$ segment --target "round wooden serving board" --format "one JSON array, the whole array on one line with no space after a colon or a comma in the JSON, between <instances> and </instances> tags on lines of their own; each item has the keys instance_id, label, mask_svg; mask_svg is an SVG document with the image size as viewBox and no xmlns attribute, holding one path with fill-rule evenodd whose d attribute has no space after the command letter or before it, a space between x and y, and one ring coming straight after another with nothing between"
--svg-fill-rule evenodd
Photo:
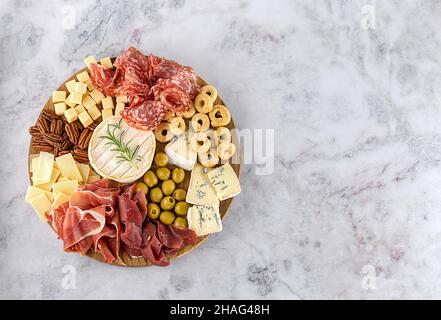
<instances>
[{"instance_id":1,"label":"round wooden serving board","mask_svg":"<svg viewBox=\"0 0 441 320\"><path fill-rule=\"evenodd\" d=\"M240 180L243 159L240 144L240 139L238 135L233 133L232 136L233 142L236 146L236 154L232 159L236 158L235 163L229 162ZM143 258L131 258L125 251L121 252L121 257L126 266L131 267L143 267L152 265L151 263ZM199 238L197 243L194 245L188 245L180 250L175 256L170 257L172 260L188 253L208 239L208 236L204 236ZM220 202L220 212L222 220L227 216L232 203L233 198L231 198ZM29 180L32 184L30 168L30 155L38 153L40 152L32 147L32 136L31 138L29 148L28 161L29 165L28 166ZM185 179L182 183L177 185L177 188L183 188L188 191L191 173L189 171L185 171L186 175ZM68 81L76 78L77 74L87 70L87 68L83 68L64 81L65 82L56 90L62 90L67 92L67 87L63 84ZM103 262L104 262L102 255L91 250L86 254L91 258ZM42 109L54 111L54 105L50 97ZM161 152L164 150L166 143L161 143L157 141L156 152ZM216 104L226 105L219 94L215 103ZM227 127L231 130L236 128L233 118ZM199 82L202 86L208 84L203 78L199 77ZM167 167L172 169L176 166L169 165ZM156 169L154 162L152 165L152 169ZM188 119L186 119L185 118L188 130ZM96 121L101 123L101 117Z\"/></svg>"}]
</instances>

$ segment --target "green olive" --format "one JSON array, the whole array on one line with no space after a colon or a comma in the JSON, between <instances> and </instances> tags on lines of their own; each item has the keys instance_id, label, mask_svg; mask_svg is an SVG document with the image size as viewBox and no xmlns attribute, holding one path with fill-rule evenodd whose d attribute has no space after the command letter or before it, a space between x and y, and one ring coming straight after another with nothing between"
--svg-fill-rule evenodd
<instances>
[{"instance_id":1,"label":"green olive","mask_svg":"<svg viewBox=\"0 0 441 320\"><path fill-rule=\"evenodd\" d=\"M161 201L160 205L163 210L172 210L174 207L176 202L174 198L170 196L165 196Z\"/></svg>"},{"instance_id":2,"label":"green olive","mask_svg":"<svg viewBox=\"0 0 441 320\"><path fill-rule=\"evenodd\" d=\"M186 228L187 226L187 222L186 218L182 217L176 217L175 222L174 220L174 225L181 228Z\"/></svg>"},{"instance_id":3,"label":"green olive","mask_svg":"<svg viewBox=\"0 0 441 320\"><path fill-rule=\"evenodd\" d=\"M172 194L175 191L176 187L175 182L172 180L167 180L162 183L162 190L164 194L168 196Z\"/></svg>"},{"instance_id":4,"label":"green olive","mask_svg":"<svg viewBox=\"0 0 441 320\"><path fill-rule=\"evenodd\" d=\"M176 199L174 200L181 201L185 200L186 196L186 190L182 189L176 189L173 193L173 197Z\"/></svg>"},{"instance_id":5,"label":"green olive","mask_svg":"<svg viewBox=\"0 0 441 320\"><path fill-rule=\"evenodd\" d=\"M189 204L184 201L180 201L176 203L175 208L175 213L178 215L183 216L187 214L187 211L189 207Z\"/></svg>"},{"instance_id":6,"label":"green olive","mask_svg":"<svg viewBox=\"0 0 441 320\"><path fill-rule=\"evenodd\" d=\"M169 169L165 167L161 167L156 170L156 174L159 179L162 180L166 180L170 179L170 176L171 174Z\"/></svg>"},{"instance_id":7,"label":"green olive","mask_svg":"<svg viewBox=\"0 0 441 320\"><path fill-rule=\"evenodd\" d=\"M151 189L149 194L150 196L151 201L157 203L161 202L161 201L163 197L163 193L160 187L156 187L152 189Z\"/></svg>"},{"instance_id":8,"label":"green olive","mask_svg":"<svg viewBox=\"0 0 441 320\"><path fill-rule=\"evenodd\" d=\"M155 203L151 203L147 205L148 213L148 217L152 219L158 219L158 218L160 215L161 211L159 206Z\"/></svg>"},{"instance_id":9,"label":"green olive","mask_svg":"<svg viewBox=\"0 0 441 320\"><path fill-rule=\"evenodd\" d=\"M172 178L174 182L179 183L183 182L185 178L185 171L181 168L175 168L172 173Z\"/></svg>"},{"instance_id":10,"label":"green olive","mask_svg":"<svg viewBox=\"0 0 441 320\"><path fill-rule=\"evenodd\" d=\"M143 178L144 182L147 186L151 188L158 184L158 179L156 175L153 171L149 170L144 176Z\"/></svg>"},{"instance_id":11,"label":"green olive","mask_svg":"<svg viewBox=\"0 0 441 320\"><path fill-rule=\"evenodd\" d=\"M165 224L169 225L173 223L175 219L175 214L169 211L163 211L160 215L160 221Z\"/></svg>"},{"instance_id":12,"label":"green olive","mask_svg":"<svg viewBox=\"0 0 441 320\"><path fill-rule=\"evenodd\" d=\"M139 182L137 183L135 188L136 192L141 191L146 195L148 192L148 187L145 183Z\"/></svg>"},{"instance_id":13,"label":"green olive","mask_svg":"<svg viewBox=\"0 0 441 320\"><path fill-rule=\"evenodd\" d=\"M161 152L160 152L156 154L154 160L155 164L159 167L165 167L168 163L168 157L165 153Z\"/></svg>"}]
</instances>

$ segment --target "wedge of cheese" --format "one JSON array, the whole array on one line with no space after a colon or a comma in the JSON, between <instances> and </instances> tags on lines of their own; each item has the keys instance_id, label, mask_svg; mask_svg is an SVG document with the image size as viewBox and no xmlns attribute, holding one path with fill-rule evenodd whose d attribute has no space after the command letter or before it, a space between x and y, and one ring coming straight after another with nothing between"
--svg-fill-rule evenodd
<instances>
[{"instance_id":1,"label":"wedge of cheese","mask_svg":"<svg viewBox=\"0 0 441 320\"><path fill-rule=\"evenodd\" d=\"M52 173L54 162L54 155L46 152L41 152L38 158L38 163L35 164L35 168L33 168L33 181L36 185L45 183L50 182L50 180Z\"/></svg>"},{"instance_id":2,"label":"wedge of cheese","mask_svg":"<svg viewBox=\"0 0 441 320\"><path fill-rule=\"evenodd\" d=\"M186 198L187 202L192 204L213 206L219 205L219 200L217 196L214 188L211 184L206 173L213 169L204 168L201 164L196 164L193 169L191 173L190 183Z\"/></svg>"},{"instance_id":3,"label":"wedge of cheese","mask_svg":"<svg viewBox=\"0 0 441 320\"><path fill-rule=\"evenodd\" d=\"M26 193L25 197L25 201L29 203L35 198L41 195L41 194L46 195L48 199L52 201L53 199L52 193L51 192L44 189L33 186L29 186Z\"/></svg>"},{"instance_id":4,"label":"wedge of cheese","mask_svg":"<svg viewBox=\"0 0 441 320\"><path fill-rule=\"evenodd\" d=\"M187 215L188 227L195 232L198 236L202 236L222 231L222 223L221 218L219 212L219 206L203 206L195 205L188 209Z\"/></svg>"},{"instance_id":5,"label":"wedge of cheese","mask_svg":"<svg viewBox=\"0 0 441 320\"><path fill-rule=\"evenodd\" d=\"M45 194L41 194L36 197L29 201L29 202L35 211L42 222L46 222L47 220L46 216L45 215L46 212L50 211L51 207L51 202Z\"/></svg>"},{"instance_id":6,"label":"wedge of cheese","mask_svg":"<svg viewBox=\"0 0 441 320\"><path fill-rule=\"evenodd\" d=\"M207 175L209 180L216 191L218 199L222 201L226 199L231 198L235 196L241 192L240 184L238 179L233 169L229 163L223 165L211 171Z\"/></svg>"},{"instance_id":7,"label":"wedge of cheese","mask_svg":"<svg viewBox=\"0 0 441 320\"><path fill-rule=\"evenodd\" d=\"M154 133L151 131L138 130L130 126L119 116L112 116L104 120L98 125L94 131L90 141L88 152L90 164L93 168L101 177L110 179L118 182L125 183L133 182L142 176L151 166L156 146ZM115 144L109 138L109 133L118 140L122 140L122 145L126 146L131 154L135 154L127 159L126 155L116 148Z\"/></svg>"},{"instance_id":8,"label":"wedge of cheese","mask_svg":"<svg viewBox=\"0 0 441 320\"><path fill-rule=\"evenodd\" d=\"M54 183L52 186L53 193L54 197L52 198L57 198L58 193L63 193L69 196L71 196L75 190L79 187L79 184L77 180L68 180L70 181L65 181Z\"/></svg>"},{"instance_id":9,"label":"wedge of cheese","mask_svg":"<svg viewBox=\"0 0 441 320\"><path fill-rule=\"evenodd\" d=\"M196 163L197 157L197 153L191 147L189 140L189 136L187 132L186 134L176 136L165 146L165 153L167 154L170 163L178 166L186 170L191 171Z\"/></svg>"},{"instance_id":10,"label":"wedge of cheese","mask_svg":"<svg viewBox=\"0 0 441 320\"><path fill-rule=\"evenodd\" d=\"M71 153L67 153L67 154L57 157L55 160L57 164L62 176L67 178L71 180L74 180L83 181L83 178L75 160L74 159Z\"/></svg>"}]
</instances>

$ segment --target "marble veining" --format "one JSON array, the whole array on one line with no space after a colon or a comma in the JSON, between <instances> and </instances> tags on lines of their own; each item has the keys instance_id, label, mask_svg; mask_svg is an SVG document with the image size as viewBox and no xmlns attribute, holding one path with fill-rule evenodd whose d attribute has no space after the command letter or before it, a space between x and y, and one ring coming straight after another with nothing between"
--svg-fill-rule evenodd
<instances>
[{"instance_id":1,"label":"marble veining","mask_svg":"<svg viewBox=\"0 0 441 320\"><path fill-rule=\"evenodd\" d=\"M183 1L103 1L52 1L8 0L0 2L0 103L1 107L0 154L2 189L0 196L0 298L37 299L201 299L306 299L441 298L441 125L441 32L441 5L439 1L262 1ZM118 54L129 46L135 46L147 53L152 52L192 66L216 87L232 110L234 118L240 129L274 129L274 173L256 176L256 163L246 165L242 175L242 192L234 201L230 216L224 222L224 231L213 236L198 249L176 261L168 268L127 269L104 265L78 255L66 254L50 229L41 223L24 200L28 179L27 173L28 127L34 122L40 109L55 88L74 71L83 67L83 58L91 53L99 57ZM364 25L365 10L373 10L376 25ZM65 281L73 269L75 277L74 287Z\"/></svg>"}]
</instances>

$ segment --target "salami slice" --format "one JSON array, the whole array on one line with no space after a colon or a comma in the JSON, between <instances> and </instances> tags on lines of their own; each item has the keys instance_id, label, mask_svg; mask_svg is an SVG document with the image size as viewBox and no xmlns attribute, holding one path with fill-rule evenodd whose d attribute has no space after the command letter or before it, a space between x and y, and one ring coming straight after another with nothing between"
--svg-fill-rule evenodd
<instances>
[{"instance_id":1,"label":"salami slice","mask_svg":"<svg viewBox=\"0 0 441 320\"><path fill-rule=\"evenodd\" d=\"M161 102L150 100L146 100L138 104L125 109L121 113L121 115L126 122L131 126L141 130L154 130L161 122L164 118L167 110Z\"/></svg>"},{"instance_id":2,"label":"salami slice","mask_svg":"<svg viewBox=\"0 0 441 320\"><path fill-rule=\"evenodd\" d=\"M192 101L187 94L183 91L176 87L172 87L161 91L159 95L159 98L162 104L169 110L176 112L184 112L190 108Z\"/></svg>"}]
</instances>

